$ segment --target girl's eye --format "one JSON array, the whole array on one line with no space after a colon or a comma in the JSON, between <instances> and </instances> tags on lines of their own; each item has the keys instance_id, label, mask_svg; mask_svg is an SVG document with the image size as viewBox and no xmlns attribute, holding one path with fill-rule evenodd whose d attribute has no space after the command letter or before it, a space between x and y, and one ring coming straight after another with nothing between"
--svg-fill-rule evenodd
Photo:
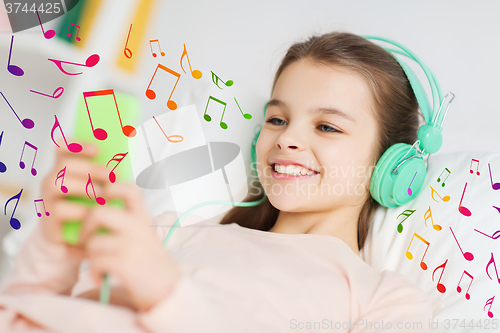
<instances>
[{"instance_id":1,"label":"girl's eye","mask_svg":"<svg viewBox=\"0 0 500 333\"><path fill-rule=\"evenodd\" d=\"M272 117L265 122L270 123L274 125L280 125L273 121L275 120L279 121L283 121L284 123L284 121L278 118Z\"/></svg>"},{"instance_id":2,"label":"girl's eye","mask_svg":"<svg viewBox=\"0 0 500 333\"><path fill-rule=\"evenodd\" d=\"M324 124L318 126L319 129L324 132L339 132L340 134L340 131L328 125ZM278 122L280 122L287 123L281 119L273 117L272 117L265 122L270 123L274 125L280 125L282 124Z\"/></svg>"},{"instance_id":3,"label":"girl's eye","mask_svg":"<svg viewBox=\"0 0 500 333\"><path fill-rule=\"evenodd\" d=\"M330 126L324 124L322 125L321 125L317 128L324 129L326 129L323 131L328 132L341 132L336 129Z\"/></svg>"}]
</instances>

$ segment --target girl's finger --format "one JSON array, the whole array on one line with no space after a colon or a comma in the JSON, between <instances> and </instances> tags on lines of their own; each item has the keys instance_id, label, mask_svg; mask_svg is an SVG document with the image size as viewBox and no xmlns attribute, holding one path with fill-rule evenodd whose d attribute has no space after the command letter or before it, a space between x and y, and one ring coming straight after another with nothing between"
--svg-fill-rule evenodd
<instances>
[{"instance_id":1,"label":"girl's finger","mask_svg":"<svg viewBox=\"0 0 500 333\"><path fill-rule=\"evenodd\" d=\"M117 256L121 254L121 250L124 245L122 239L116 235L112 234L98 234L100 235L95 235L89 238L85 245L85 249L87 253L90 260L93 260L100 257L109 255L113 255Z\"/></svg>"},{"instance_id":2,"label":"girl's finger","mask_svg":"<svg viewBox=\"0 0 500 333\"><path fill-rule=\"evenodd\" d=\"M116 275L120 273L119 267L122 263L118 261L116 255L103 255L93 259L90 263L90 273L97 285L101 285L104 275L107 274Z\"/></svg>"},{"instance_id":3,"label":"girl's finger","mask_svg":"<svg viewBox=\"0 0 500 333\"><path fill-rule=\"evenodd\" d=\"M100 228L106 229L108 233L117 234L122 233L124 227L124 223L129 223L130 219L127 212L110 207L99 206L97 207L93 207L85 219L79 237L80 241L85 243L91 235L97 232Z\"/></svg>"},{"instance_id":4,"label":"girl's finger","mask_svg":"<svg viewBox=\"0 0 500 333\"><path fill-rule=\"evenodd\" d=\"M135 184L117 182L111 185L109 183L105 188L105 193L106 197L110 199L114 199L118 198L123 200L125 204L126 208L134 213L141 213L147 210L146 209L144 203L143 194L143 190Z\"/></svg>"}]
</instances>

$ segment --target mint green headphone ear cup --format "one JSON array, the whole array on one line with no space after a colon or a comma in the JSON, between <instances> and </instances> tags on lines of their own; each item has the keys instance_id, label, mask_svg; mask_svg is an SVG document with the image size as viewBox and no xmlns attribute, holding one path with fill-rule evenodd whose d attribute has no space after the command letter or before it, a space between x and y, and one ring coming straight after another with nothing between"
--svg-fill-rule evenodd
<instances>
[{"instance_id":1,"label":"mint green headphone ear cup","mask_svg":"<svg viewBox=\"0 0 500 333\"><path fill-rule=\"evenodd\" d=\"M383 206L388 207L397 207L406 203L414 199L418 194L422 187L426 174L426 166L421 156L410 158L398 168L397 175L392 172L401 161L412 145L404 143L397 143L386 150L377 163L373 172L370 187L370 193L375 200ZM412 152L404 158L416 154Z\"/></svg>"}]
</instances>

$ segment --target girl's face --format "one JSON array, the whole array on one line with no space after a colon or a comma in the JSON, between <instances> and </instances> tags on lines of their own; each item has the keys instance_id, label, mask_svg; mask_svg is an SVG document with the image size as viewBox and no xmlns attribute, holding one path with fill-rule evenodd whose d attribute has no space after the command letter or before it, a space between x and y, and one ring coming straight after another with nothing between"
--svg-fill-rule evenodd
<instances>
[{"instance_id":1,"label":"girl's face","mask_svg":"<svg viewBox=\"0 0 500 333\"><path fill-rule=\"evenodd\" d=\"M377 135L377 125L372 113L373 103L369 87L362 77L350 71L338 67L319 65L306 59L295 61L283 71L276 84L271 100L267 106L265 121L256 145L258 177L272 205L280 211L297 212L334 210L339 207L352 206L361 206L368 197L371 172L373 167ZM275 172L275 164L279 165L277 170L288 174ZM301 164L306 170L298 168Z\"/></svg>"}]
</instances>

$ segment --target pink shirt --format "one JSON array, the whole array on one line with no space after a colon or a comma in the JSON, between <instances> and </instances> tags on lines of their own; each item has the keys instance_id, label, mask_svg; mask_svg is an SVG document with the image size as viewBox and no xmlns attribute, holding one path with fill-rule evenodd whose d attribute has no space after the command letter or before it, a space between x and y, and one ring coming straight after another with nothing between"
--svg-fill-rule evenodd
<instances>
[{"instance_id":1,"label":"pink shirt","mask_svg":"<svg viewBox=\"0 0 500 333\"><path fill-rule=\"evenodd\" d=\"M375 272L340 239L329 235L272 233L242 227L236 224L221 225L204 222L177 228L168 243L166 248L182 269L182 279L168 295L147 312L139 313L126 308L73 297L83 292L97 288L87 270L79 272L79 263L67 255L65 247L47 242L38 226L17 255L14 268L0 284L0 332L69 332L74 333L109 332L151 332L155 333L176 332L318 332L396 332L431 331L428 327L432 317L432 306L425 292L407 278L392 271ZM177 217L177 212L167 212L156 218L156 233L162 242Z\"/></svg>"}]
</instances>

